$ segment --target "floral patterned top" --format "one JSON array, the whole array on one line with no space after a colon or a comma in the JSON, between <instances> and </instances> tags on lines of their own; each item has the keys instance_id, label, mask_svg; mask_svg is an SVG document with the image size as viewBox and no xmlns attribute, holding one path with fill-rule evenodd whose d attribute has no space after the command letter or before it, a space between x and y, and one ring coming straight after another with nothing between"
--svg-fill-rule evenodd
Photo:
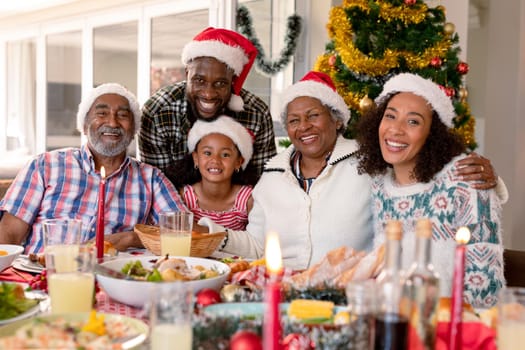
<instances>
[{"instance_id":1,"label":"floral patterned top","mask_svg":"<svg viewBox=\"0 0 525 350\"><path fill-rule=\"evenodd\" d=\"M497 292L505 283L503 271L503 250L501 234L501 203L494 190L476 190L470 187L469 183L459 180L454 174L454 162L463 156L459 156L451 161L428 183L419 183L403 186L395 184L391 170L385 175L374 178L372 186L375 242L376 246L385 241L384 224L391 219L403 221L404 233L402 244L403 269L408 269L415 256L415 223L418 218L427 217L432 221L433 230L431 254L431 259L440 277L441 296L450 296L452 286L456 232L459 227L464 226L468 227L471 233L471 238L467 245L465 268L464 297L473 307L490 307L496 303Z\"/></svg>"}]
</instances>

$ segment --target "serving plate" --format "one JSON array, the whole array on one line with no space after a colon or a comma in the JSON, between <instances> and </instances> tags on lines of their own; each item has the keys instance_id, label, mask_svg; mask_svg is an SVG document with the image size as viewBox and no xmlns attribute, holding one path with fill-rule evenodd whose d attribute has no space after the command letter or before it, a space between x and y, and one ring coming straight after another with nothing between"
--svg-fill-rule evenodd
<instances>
[{"instance_id":1,"label":"serving plate","mask_svg":"<svg viewBox=\"0 0 525 350\"><path fill-rule=\"evenodd\" d=\"M241 302L237 303L219 303L210 305L204 308L201 312L210 316L225 317L253 318L262 317L264 313L265 307L265 303L259 302ZM281 303L280 306L281 314L285 314L289 306L289 303Z\"/></svg>"},{"instance_id":2,"label":"serving plate","mask_svg":"<svg viewBox=\"0 0 525 350\"><path fill-rule=\"evenodd\" d=\"M136 331L136 336L128 337L112 344L116 346L120 346L121 349L133 349L146 341L148 334L148 326L140 320L129 317L113 314L107 314L99 313L96 315L104 315L105 320L119 321L130 327L132 330ZM11 336L18 330L23 327L31 327L32 325L33 319L23 319L7 325L0 328L0 337ZM79 321L84 322L89 319L89 313L70 313L72 314L47 315L41 316L38 318L50 321L61 318L69 322L74 322Z\"/></svg>"},{"instance_id":3,"label":"serving plate","mask_svg":"<svg viewBox=\"0 0 525 350\"><path fill-rule=\"evenodd\" d=\"M15 259L12 264L12 267L18 270L19 270L32 273L41 273L44 268L41 264L34 262L30 261L27 255L21 255Z\"/></svg>"},{"instance_id":4,"label":"serving plate","mask_svg":"<svg viewBox=\"0 0 525 350\"><path fill-rule=\"evenodd\" d=\"M220 303L209 305L202 310L203 313L209 316L218 317L235 317L241 319L262 319L265 311L265 303L259 302L240 302L238 303ZM309 320L304 320L300 323L311 326L320 325L326 326L327 319L311 319ZM280 306L281 315L286 315L290 304L288 303L281 303ZM334 315L341 311L345 311L348 309L344 306L335 306L333 312Z\"/></svg>"}]
</instances>

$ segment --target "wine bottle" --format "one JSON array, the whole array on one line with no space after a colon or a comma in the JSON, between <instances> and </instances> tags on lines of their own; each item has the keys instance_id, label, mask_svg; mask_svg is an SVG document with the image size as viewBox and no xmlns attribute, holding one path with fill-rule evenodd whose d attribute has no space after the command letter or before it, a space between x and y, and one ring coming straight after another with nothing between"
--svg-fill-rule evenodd
<instances>
[{"instance_id":1,"label":"wine bottle","mask_svg":"<svg viewBox=\"0 0 525 350\"><path fill-rule=\"evenodd\" d=\"M411 303L410 320L410 324L416 332L425 350L432 350L435 346L435 342L437 319L437 307L439 299L439 278L431 262L432 224L430 220L426 219L419 219L416 224L416 237L415 260L407 272L406 284L410 294Z\"/></svg>"},{"instance_id":2,"label":"wine bottle","mask_svg":"<svg viewBox=\"0 0 525 350\"><path fill-rule=\"evenodd\" d=\"M408 317L410 309L409 295L405 283L404 275L401 269L401 253L402 225L399 221L392 220L388 222L385 229L386 239L385 266L376 281L378 307L375 322L375 334L374 349L379 350L403 350L407 349L408 328Z\"/></svg>"}]
</instances>

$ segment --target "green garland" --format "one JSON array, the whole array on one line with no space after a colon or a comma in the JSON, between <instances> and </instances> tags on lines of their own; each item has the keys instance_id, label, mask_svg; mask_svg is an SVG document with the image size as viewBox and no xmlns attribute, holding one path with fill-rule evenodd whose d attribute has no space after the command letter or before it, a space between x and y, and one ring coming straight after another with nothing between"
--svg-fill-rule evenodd
<instances>
[{"instance_id":1,"label":"green garland","mask_svg":"<svg viewBox=\"0 0 525 350\"><path fill-rule=\"evenodd\" d=\"M241 5L237 10L237 15L236 17L238 30L249 39L257 49L258 53L256 57L256 68L263 74L271 76L283 70L289 63L291 58L294 54L297 47L298 38L301 31L301 17L296 15L289 16L287 20L287 30L285 38L285 47L281 50L279 59L273 61L267 59L264 50L254 32L252 21L249 11L246 7Z\"/></svg>"}]
</instances>

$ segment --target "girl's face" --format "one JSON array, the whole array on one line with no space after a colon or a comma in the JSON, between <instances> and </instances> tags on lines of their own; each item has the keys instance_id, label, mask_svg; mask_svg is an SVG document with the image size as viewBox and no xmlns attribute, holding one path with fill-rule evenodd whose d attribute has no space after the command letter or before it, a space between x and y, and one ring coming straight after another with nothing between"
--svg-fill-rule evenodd
<instances>
[{"instance_id":1,"label":"girl's face","mask_svg":"<svg viewBox=\"0 0 525 350\"><path fill-rule=\"evenodd\" d=\"M194 163L198 168L203 180L214 182L227 180L230 181L234 171L241 168L243 162L243 158L232 140L227 136L218 133L214 133L204 136L198 143L196 149L192 154Z\"/></svg>"},{"instance_id":2,"label":"girl's face","mask_svg":"<svg viewBox=\"0 0 525 350\"><path fill-rule=\"evenodd\" d=\"M379 126L379 141L382 154L385 161L393 166L397 176L398 171L410 172L415 168L417 156L424 145L429 135L432 121L432 111L431 107L424 98L409 92L404 92L396 95L390 100L385 110L383 117Z\"/></svg>"}]
</instances>

